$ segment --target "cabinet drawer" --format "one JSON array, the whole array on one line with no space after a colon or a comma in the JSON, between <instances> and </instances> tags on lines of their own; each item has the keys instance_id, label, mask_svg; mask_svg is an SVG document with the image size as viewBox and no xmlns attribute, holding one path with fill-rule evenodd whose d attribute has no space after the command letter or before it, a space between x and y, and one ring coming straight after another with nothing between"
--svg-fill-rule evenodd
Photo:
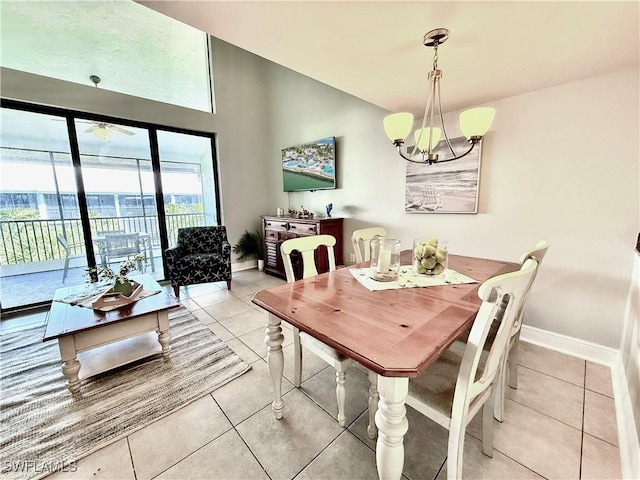
<instances>
[{"instance_id":1,"label":"cabinet drawer","mask_svg":"<svg viewBox=\"0 0 640 480\"><path fill-rule=\"evenodd\" d=\"M264 237L266 241L274 241L274 242L278 241L279 237L279 232L280 231L268 229L270 230L265 230Z\"/></svg>"},{"instance_id":2,"label":"cabinet drawer","mask_svg":"<svg viewBox=\"0 0 640 480\"><path fill-rule=\"evenodd\" d=\"M317 234L317 228L316 224L299 223L289 222L289 232L294 233L301 235L313 235Z\"/></svg>"},{"instance_id":3,"label":"cabinet drawer","mask_svg":"<svg viewBox=\"0 0 640 480\"><path fill-rule=\"evenodd\" d=\"M265 221L265 229L284 230L288 229L287 228L287 222L280 221L266 220Z\"/></svg>"}]
</instances>

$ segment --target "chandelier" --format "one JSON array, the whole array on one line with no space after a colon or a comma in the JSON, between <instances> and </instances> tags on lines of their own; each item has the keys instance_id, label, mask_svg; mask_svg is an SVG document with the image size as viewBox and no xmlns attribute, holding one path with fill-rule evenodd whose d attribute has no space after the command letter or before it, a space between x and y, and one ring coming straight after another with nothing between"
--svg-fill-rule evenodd
<instances>
[{"instance_id":1,"label":"chandelier","mask_svg":"<svg viewBox=\"0 0 640 480\"><path fill-rule=\"evenodd\" d=\"M428 73L429 90L421 127L415 131L414 136L415 143L410 153L405 154L401 148L413 128L414 116L410 113L397 113L386 116L383 120L383 124L386 135L392 141L401 157L411 162L432 164L438 162L446 162L459 159L470 153L490 127L495 113L495 109L488 107L482 107L470 109L462 112L459 117L461 131L468 140L469 144L467 151L459 153L455 152L446 132L442 112L440 93L440 82L442 75L442 71L438 69L438 47L448 39L449 31L445 28L439 28L425 33L423 44L434 49L433 69ZM433 151L440 140L441 133L445 134L444 138L452 156L442 159ZM441 128L434 126L438 121L438 116Z\"/></svg>"}]
</instances>

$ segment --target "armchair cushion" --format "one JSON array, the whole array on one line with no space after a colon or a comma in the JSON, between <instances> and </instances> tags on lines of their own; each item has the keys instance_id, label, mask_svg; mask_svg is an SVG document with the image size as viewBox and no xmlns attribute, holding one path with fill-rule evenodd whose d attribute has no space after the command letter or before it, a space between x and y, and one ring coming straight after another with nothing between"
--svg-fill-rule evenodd
<instances>
[{"instance_id":1,"label":"armchair cushion","mask_svg":"<svg viewBox=\"0 0 640 480\"><path fill-rule=\"evenodd\" d=\"M207 226L203 227L191 227L178 229L177 246L165 250L169 277L177 297L179 290L179 286L183 286L202 283L226 281L229 289L231 278L231 246L227 240L226 227L222 226Z\"/></svg>"}]
</instances>

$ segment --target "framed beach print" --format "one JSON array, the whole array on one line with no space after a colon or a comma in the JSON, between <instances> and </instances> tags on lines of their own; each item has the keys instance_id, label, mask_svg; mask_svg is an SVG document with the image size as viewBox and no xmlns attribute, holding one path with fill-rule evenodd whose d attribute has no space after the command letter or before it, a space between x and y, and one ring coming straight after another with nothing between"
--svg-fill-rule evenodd
<instances>
[{"instance_id":1,"label":"framed beach print","mask_svg":"<svg viewBox=\"0 0 640 480\"><path fill-rule=\"evenodd\" d=\"M406 213L477 213L478 205L479 186L482 140L469 154L462 158L448 162L429 164L406 162L406 176L405 209ZM464 152L469 148L469 141L464 137L458 137L450 140L455 152ZM445 141L440 141L434 151L442 159L451 158L451 152ZM409 152L414 147L406 147Z\"/></svg>"}]
</instances>

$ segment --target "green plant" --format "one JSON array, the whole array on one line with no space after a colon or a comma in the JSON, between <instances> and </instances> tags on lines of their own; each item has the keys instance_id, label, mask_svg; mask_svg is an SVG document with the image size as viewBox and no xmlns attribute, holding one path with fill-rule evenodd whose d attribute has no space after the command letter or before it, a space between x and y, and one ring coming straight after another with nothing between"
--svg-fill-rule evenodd
<instances>
[{"instance_id":1,"label":"green plant","mask_svg":"<svg viewBox=\"0 0 640 480\"><path fill-rule=\"evenodd\" d=\"M129 273L138 269L141 262L145 260L146 256L142 253L120 263L118 273L114 272L108 265L101 265L94 268L87 268L87 282L104 281L111 282L115 285L129 283L130 281L127 276Z\"/></svg>"},{"instance_id":2,"label":"green plant","mask_svg":"<svg viewBox=\"0 0 640 480\"><path fill-rule=\"evenodd\" d=\"M238 255L237 259L242 261L248 258L255 257L261 261L263 258L263 241L262 236L259 231L254 233L245 230L236 243L233 248L233 252Z\"/></svg>"}]
</instances>

